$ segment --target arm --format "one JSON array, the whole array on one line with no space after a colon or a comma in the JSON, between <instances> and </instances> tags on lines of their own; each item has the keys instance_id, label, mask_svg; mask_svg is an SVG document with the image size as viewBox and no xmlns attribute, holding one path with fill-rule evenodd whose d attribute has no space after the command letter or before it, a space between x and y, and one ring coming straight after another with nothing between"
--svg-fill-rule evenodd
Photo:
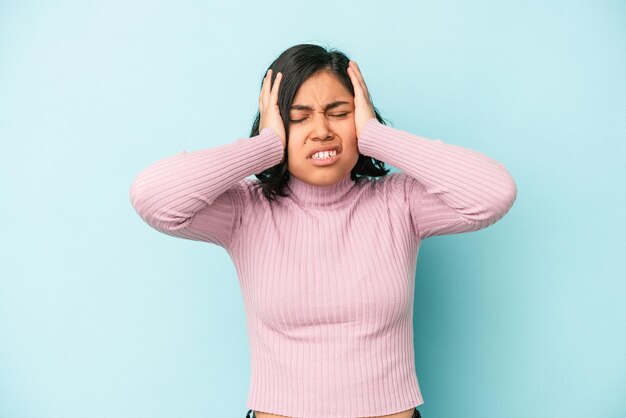
<instances>
[{"instance_id":1,"label":"arm","mask_svg":"<svg viewBox=\"0 0 626 418\"><path fill-rule=\"evenodd\" d=\"M137 175L130 189L129 198L138 215L153 228L166 234L186 239L211 242L227 249L233 241L240 228L243 212L251 198L245 178L280 163L284 155L284 148L280 137L271 128L264 128L257 137L239 139L232 143L212 148L182 153L162 159L151 165Z\"/></svg>"},{"instance_id":2,"label":"arm","mask_svg":"<svg viewBox=\"0 0 626 418\"><path fill-rule=\"evenodd\" d=\"M404 172L410 211L415 235L421 240L434 235L455 234L479 230L494 223L505 215L516 200L517 190L514 180L502 164L485 155L464 147L422 137L381 124L376 118L370 118L365 125L358 140L358 147L361 153L388 163Z\"/></svg>"}]
</instances>

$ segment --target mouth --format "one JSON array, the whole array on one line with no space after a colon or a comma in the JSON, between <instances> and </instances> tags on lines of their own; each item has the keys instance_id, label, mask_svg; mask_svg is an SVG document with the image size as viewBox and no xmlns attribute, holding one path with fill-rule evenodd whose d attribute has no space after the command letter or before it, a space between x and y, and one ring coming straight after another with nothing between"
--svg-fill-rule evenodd
<instances>
[{"instance_id":1,"label":"mouth","mask_svg":"<svg viewBox=\"0 0 626 418\"><path fill-rule=\"evenodd\" d=\"M336 146L322 147L311 151L307 157L308 159L317 160L322 160L327 159L338 156L341 152L341 147L338 145L334 145Z\"/></svg>"},{"instance_id":2,"label":"mouth","mask_svg":"<svg viewBox=\"0 0 626 418\"><path fill-rule=\"evenodd\" d=\"M340 151L336 153L333 151L323 153L315 154L309 158L312 164L319 167L331 165L335 163L339 158ZM318 158L312 158L316 156Z\"/></svg>"}]
</instances>

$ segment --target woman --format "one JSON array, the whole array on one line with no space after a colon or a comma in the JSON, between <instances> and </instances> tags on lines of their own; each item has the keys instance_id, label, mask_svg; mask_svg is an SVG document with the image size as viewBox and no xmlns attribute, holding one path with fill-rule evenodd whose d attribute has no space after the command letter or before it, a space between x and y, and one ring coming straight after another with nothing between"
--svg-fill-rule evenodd
<instances>
[{"instance_id":1,"label":"woman","mask_svg":"<svg viewBox=\"0 0 626 418\"><path fill-rule=\"evenodd\" d=\"M369 417L419 418L417 407L423 403L415 370L412 327L415 265L421 241L430 236L476 231L491 225L507 213L517 196L516 184L502 164L473 150L411 134L385 125L373 104L358 65L340 52L305 43L288 48L270 66L262 83L257 116L250 136L225 145L171 156L154 163L137 176L130 190L130 199L138 214L153 228L169 235L216 244L226 249L236 268L245 305L251 353L251 381L247 398L248 417L265 418L305 417L310 418ZM388 175L384 162L402 170ZM254 173L257 180L246 179Z\"/></svg>"}]
</instances>

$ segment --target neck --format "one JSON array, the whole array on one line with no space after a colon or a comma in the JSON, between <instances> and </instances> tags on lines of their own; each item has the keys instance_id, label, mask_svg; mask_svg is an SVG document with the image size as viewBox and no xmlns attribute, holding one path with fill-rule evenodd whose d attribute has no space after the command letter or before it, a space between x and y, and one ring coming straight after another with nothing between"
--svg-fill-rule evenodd
<instances>
[{"instance_id":1,"label":"neck","mask_svg":"<svg viewBox=\"0 0 626 418\"><path fill-rule=\"evenodd\" d=\"M287 185L291 192L290 195L300 206L309 207L329 208L341 206L349 202L351 191L354 190L355 181L351 179L351 174L349 173L333 185L314 185L299 179L290 174Z\"/></svg>"}]
</instances>

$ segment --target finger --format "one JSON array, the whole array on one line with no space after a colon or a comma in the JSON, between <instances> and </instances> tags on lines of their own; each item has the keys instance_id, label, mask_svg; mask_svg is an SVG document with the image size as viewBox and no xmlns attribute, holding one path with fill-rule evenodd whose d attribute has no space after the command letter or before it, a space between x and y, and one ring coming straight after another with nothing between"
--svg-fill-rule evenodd
<instances>
[{"instance_id":1,"label":"finger","mask_svg":"<svg viewBox=\"0 0 626 418\"><path fill-rule=\"evenodd\" d=\"M272 76L272 69L269 69L267 74L266 77L264 88L263 100L263 104L266 108L270 101L270 92L271 94L270 88Z\"/></svg>"},{"instance_id":2,"label":"finger","mask_svg":"<svg viewBox=\"0 0 626 418\"><path fill-rule=\"evenodd\" d=\"M353 62L353 68L357 77L362 84L365 84L364 80L359 67L357 63L355 61L351 61Z\"/></svg>"},{"instance_id":3,"label":"finger","mask_svg":"<svg viewBox=\"0 0 626 418\"><path fill-rule=\"evenodd\" d=\"M278 72L275 77L274 84L271 91L270 102L273 105L278 103L278 94L280 83L282 79L282 73Z\"/></svg>"},{"instance_id":4,"label":"finger","mask_svg":"<svg viewBox=\"0 0 626 418\"><path fill-rule=\"evenodd\" d=\"M353 67L349 67L348 69L348 73L352 82L354 88L355 94L356 97L361 98L359 97L364 97L364 93L362 85L356 74L356 72Z\"/></svg>"},{"instance_id":5,"label":"finger","mask_svg":"<svg viewBox=\"0 0 626 418\"><path fill-rule=\"evenodd\" d=\"M269 70L267 71L263 81L259 98L259 104L260 110L262 110L264 106L266 98L267 83Z\"/></svg>"},{"instance_id":6,"label":"finger","mask_svg":"<svg viewBox=\"0 0 626 418\"><path fill-rule=\"evenodd\" d=\"M268 75L270 70L268 70L263 80L262 85L261 92L259 98L259 106L263 106L265 102L265 97L267 88L268 80Z\"/></svg>"},{"instance_id":7,"label":"finger","mask_svg":"<svg viewBox=\"0 0 626 418\"><path fill-rule=\"evenodd\" d=\"M354 64L355 72L364 91L364 96L370 98L368 89L361 72L356 62L354 62Z\"/></svg>"}]
</instances>

